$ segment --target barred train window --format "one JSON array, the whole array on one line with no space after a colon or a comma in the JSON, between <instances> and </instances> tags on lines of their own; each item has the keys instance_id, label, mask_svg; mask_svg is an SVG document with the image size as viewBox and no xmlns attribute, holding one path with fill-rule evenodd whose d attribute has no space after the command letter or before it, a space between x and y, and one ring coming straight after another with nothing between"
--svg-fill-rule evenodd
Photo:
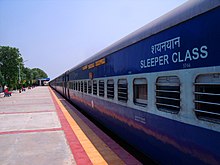
<instances>
[{"instance_id":1,"label":"barred train window","mask_svg":"<svg viewBox=\"0 0 220 165\"><path fill-rule=\"evenodd\" d=\"M69 82L69 89L73 89L73 82Z\"/></svg>"},{"instance_id":2,"label":"barred train window","mask_svg":"<svg viewBox=\"0 0 220 165\"><path fill-rule=\"evenodd\" d=\"M90 81L88 81L88 93L91 94L92 92L92 82Z\"/></svg>"},{"instance_id":3,"label":"barred train window","mask_svg":"<svg viewBox=\"0 0 220 165\"><path fill-rule=\"evenodd\" d=\"M125 79L119 79L118 82L118 100L123 102L127 102L128 98L128 94L127 85L128 87L127 80Z\"/></svg>"},{"instance_id":4,"label":"barred train window","mask_svg":"<svg viewBox=\"0 0 220 165\"><path fill-rule=\"evenodd\" d=\"M70 90L71 88L71 82L68 82L68 86Z\"/></svg>"},{"instance_id":5,"label":"barred train window","mask_svg":"<svg viewBox=\"0 0 220 165\"><path fill-rule=\"evenodd\" d=\"M144 78L138 78L140 79L135 79L134 82L133 86L134 96L134 103L138 105L145 105L143 106L147 105L147 80Z\"/></svg>"},{"instance_id":6,"label":"barred train window","mask_svg":"<svg viewBox=\"0 0 220 165\"><path fill-rule=\"evenodd\" d=\"M84 93L87 93L87 81L84 81Z\"/></svg>"},{"instance_id":7,"label":"barred train window","mask_svg":"<svg viewBox=\"0 0 220 165\"><path fill-rule=\"evenodd\" d=\"M75 80L73 83L73 88L75 91Z\"/></svg>"},{"instance_id":8,"label":"barred train window","mask_svg":"<svg viewBox=\"0 0 220 165\"><path fill-rule=\"evenodd\" d=\"M104 97L104 80L100 80L99 83L99 96Z\"/></svg>"},{"instance_id":9,"label":"barred train window","mask_svg":"<svg viewBox=\"0 0 220 165\"><path fill-rule=\"evenodd\" d=\"M107 83L107 98L115 99L114 98L114 80L108 80Z\"/></svg>"},{"instance_id":10,"label":"barred train window","mask_svg":"<svg viewBox=\"0 0 220 165\"><path fill-rule=\"evenodd\" d=\"M78 90L78 82L76 80L75 84L76 86L75 90Z\"/></svg>"},{"instance_id":11,"label":"barred train window","mask_svg":"<svg viewBox=\"0 0 220 165\"><path fill-rule=\"evenodd\" d=\"M95 80L93 80L93 94L96 95L97 95L97 81Z\"/></svg>"},{"instance_id":12,"label":"barred train window","mask_svg":"<svg viewBox=\"0 0 220 165\"><path fill-rule=\"evenodd\" d=\"M83 81L81 81L81 90L79 91L83 92Z\"/></svg>"},{"instance_id":13,"label":"barred train window","mask_svg":"<svg viewBox=\"0 0 220 165\"><path fill-rule=\"evenodd\" d=\"M212 73L214 74L209 74L201 75L197 76L196 80L195 81L195 93L194 91L195 97L195 101L194 99L195 105L195 113L198 118L213 121L220 123L220 73Z\"/></svg>"},{"instance_id":14,"label":"barred train window","mask_svg":"<svg viewBox=\"0 0 220 165\"><path fill-rule=\"evenodd\" d=\"M80 81L78 81L78 91L80 91Z\"/></svg>"},{"instance_id":15,"label":"barred train window","mask_svg":"<svg viewBox=\"0 0 220 165\"><path fill-rule=\"evenodd\" d=\"M165 111L173 113L178 113L180 110L180 82L178 77L176 76L163 76L165 77L160 77L157 79L156 86L156 104L158 109L162 111Z\"/></svg>"}]
</instances>

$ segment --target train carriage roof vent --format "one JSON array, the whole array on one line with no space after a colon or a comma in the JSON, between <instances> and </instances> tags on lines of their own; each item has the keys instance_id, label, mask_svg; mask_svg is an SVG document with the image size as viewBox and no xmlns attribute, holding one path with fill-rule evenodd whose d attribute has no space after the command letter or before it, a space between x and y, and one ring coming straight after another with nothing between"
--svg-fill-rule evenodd
<instances>
[{"instance_id":1,"label":"train carriage roof vent","mask_svg":"<svg viewBox=\"0 0 220 165\"><path fill-rule=\"evenodd\" d=\"M220 123L220 73L215 73L211 74L206 74L197 76L195 83L195 93L194 91L195 97L195 101L194 99L195 107L195 113L198 118Z\"/></svg>"}]
</instances>

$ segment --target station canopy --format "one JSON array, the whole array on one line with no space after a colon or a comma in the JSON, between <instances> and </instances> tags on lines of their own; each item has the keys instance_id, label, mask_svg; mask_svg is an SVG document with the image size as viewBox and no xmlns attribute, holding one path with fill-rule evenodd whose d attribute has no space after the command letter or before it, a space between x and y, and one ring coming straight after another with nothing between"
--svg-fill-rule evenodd
<instances>
[{"instance_id":1,"label":"station canopy","mask_svg":"<svg viewBox=\"0 0 220 165\"><path fill-rule=\"evenodd\" d=\"M37 80L44 81L50 81L50 78L42 78L40 79Z\"/></svg>"}]
</instances>

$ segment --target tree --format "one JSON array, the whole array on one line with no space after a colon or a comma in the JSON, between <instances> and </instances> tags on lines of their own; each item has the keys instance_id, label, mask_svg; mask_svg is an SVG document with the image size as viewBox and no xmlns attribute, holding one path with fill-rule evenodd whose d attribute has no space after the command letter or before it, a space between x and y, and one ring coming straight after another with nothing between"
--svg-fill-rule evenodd
<instances>
[{"instance_id":1,"label":"tree","mask_svg":"<svg viewBox=\"0 0 220 165\"><path fill-rule=\"evenodd\" d=\"M22 75L22 79L26 87L27 86L31 86L32 84L33 77L33 73L32 69L28 68L29 67L24 67L23 70Z\"/></svg>"},{"instance_id":2,"label":"tree","mask_svg":"<svg viewBox=\"0 0 220 165\"><path fill-rule=\"evenodd\" d=\"M6 46L0 46L0 86L2 86L6 85L10 88L19 88L22 86L28 86L32 85L33 80L35 80L35 83L38 79L42 78L46 78L48 77L46 73L42 70L38 68L34 68L32 69L25 67L24 68L23 59L19 51L19 49Z\"/></svg>"},{"instance_id":3,"label":"tree","mask_svg":"<svg viewBox=\"0 0 220 165\"><path fill-rule=\"evenodd\" d=\"M23 68L23 60L19 51L17 48L14 48L6 46L0 46L0 61L2 64L0 70L1 68L1 72L2 76L4 79L5 84L8 85L9 88L14 88L17 86L19 77L19 70L22 66Z\"/></svg>"},{"instance_id":4,"label":"tree","mask_svg":"<svg viewBox=\"0 0 220 165\"><path fill-rule=\"evenodd\" d=\"M5 85L5 81L3 76L0 70L0 86L4 86Z\"/></svg>"},{"instance_id":5,"label":"tree","mask_svg":"<svg viewBox=\"0 0 220 165\"><path fill-rule=\"evenodd\" d=\"M32 69L33 75L33 79L36 79L34 80L42 78L47 78L48 76L44 71L38 68L34 68Z\"/></svg>"}]
</instances>

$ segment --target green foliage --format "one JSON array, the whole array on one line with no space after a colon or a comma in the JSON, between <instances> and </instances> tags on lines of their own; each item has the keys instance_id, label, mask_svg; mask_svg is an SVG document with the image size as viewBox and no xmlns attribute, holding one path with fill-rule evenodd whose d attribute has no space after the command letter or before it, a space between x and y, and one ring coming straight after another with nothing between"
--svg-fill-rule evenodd
<instances>
[{"instance_id":1,"label":"green foliage","mask_svg":"<svg viewBox=\"0 0 220 165\"><path fill-rule=\"evenodd\" d=\"M3 86L5 83L4 77L3 76L0 70L0 86ZM1 66L0 65L0 67L1 67Z\"/></svg>"},{"instance_id":2,"label":"green foliage","mask_svg":"<svg viewBox=\"0 0 220 165\"><path fill-rule=\"evenodd\" d=\"M1 68L1 72L4 78L5 82L9 87L10 88L14 88L17 84L18 80L19 68L19 64L21 64L23 60L20 54L18 49L16 48L1 46L0 49L0 62L2 63Z\"/></svg>"},{"instance_id":3,"label":"green foliage","mask_svg":"<svg viewBox=\"0 0 220 165\"><path fill-rule=\"evenodd\" d=\"M42 70L38 68L31 69L26 67L24 67L23 60L19 51L17 48L14 48L6 46L0 46L0 85L2 86L6 85L10 88L12 89L14 88L18 88L22 86L27 86L32 85L33 81L35 81L40 78L46 78L48 77L46 73Z\"/></svg>"},{"instance_id":4,"label":"green foliage","mask_svg":"<svg viewBox=\"0 0 220 165\"><path fill-rule=\"evenodd\" d=\"M27 67L26 67L24 68L23 69L22 76L23 84L26 86L31 86L32 85L33 75L32 69L31 69Z\"/></svg>"},{"instance_id":5,"label":"green foliage","mask_svg":"<svg viewBox=\"0 0 220 165\"><path fill-rule=\"evenodd\" d=\"M33 75L33 79L47 78L48 76L44 71L38 68L34 68L32 69Z\"/></svg>"}]
</instances>

